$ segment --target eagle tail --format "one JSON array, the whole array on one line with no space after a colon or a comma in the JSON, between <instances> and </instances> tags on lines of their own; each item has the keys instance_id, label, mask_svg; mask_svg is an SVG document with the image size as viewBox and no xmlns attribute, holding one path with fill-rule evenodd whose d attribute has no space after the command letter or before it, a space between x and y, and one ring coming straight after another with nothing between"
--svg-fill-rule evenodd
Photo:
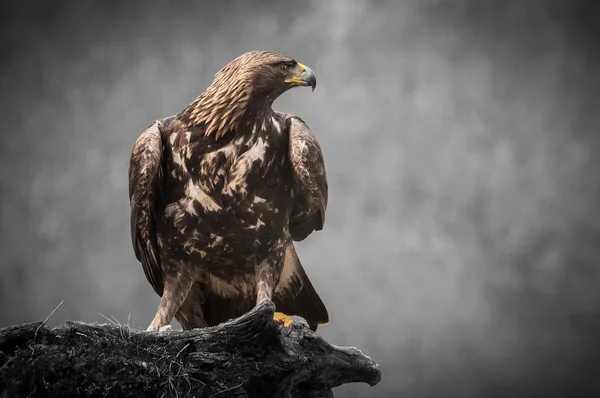
<instances>
[{"instance_id":1,"label":"eagle tail","mask_svg":"<svg viewBox=\"0 0 600 398\"><path fill-rule=\"evenodd\" d=\"M295 250L293 243L289 241L286 251L284 266L281 274L279 283L276 288L274 293L273 300L276 306L278 312L282 312L288 315L294 315L299 316L305 319L313 331L317 329L317 326L327 324L329 320L327 309L314 288L302 266Z\"/></svg>"}]
</instances>

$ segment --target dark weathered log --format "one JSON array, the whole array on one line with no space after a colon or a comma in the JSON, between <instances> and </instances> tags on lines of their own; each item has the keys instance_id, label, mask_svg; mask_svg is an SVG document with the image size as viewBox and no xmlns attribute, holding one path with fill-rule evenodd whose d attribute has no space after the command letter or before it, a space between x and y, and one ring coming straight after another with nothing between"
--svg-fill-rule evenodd
<instances>
[{"instance_id":1,"label":"dark weathered log","mask_svg":"<svg viewBox=\"0 0 600 398\"><path fill-rule=\"evenodd\" d=\"M294 317L294 323L288 328L273 321L274 305L266 300L246 315L215 327L190 331L149 332L133 330L126 326L73 322L51 329L39 322L0 329L0 387L0 395L8 397L27 396L66 396L181 397L185 396L206 397L330 397L332 388L348 382L364 382L374 385L379 382L381 375L378 365L358 349L333 346L312 332L302 318Z\"/></svg>"}]
</instances>

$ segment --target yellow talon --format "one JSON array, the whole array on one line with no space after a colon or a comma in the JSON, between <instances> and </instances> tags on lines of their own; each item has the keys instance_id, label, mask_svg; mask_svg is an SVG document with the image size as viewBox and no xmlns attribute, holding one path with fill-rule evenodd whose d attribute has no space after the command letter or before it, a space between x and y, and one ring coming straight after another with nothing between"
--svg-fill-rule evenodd
<instances>
[{"instance_id":1,"label":"yellow talon","mask_svg":"<svg viewBox=\"0 0 600 398\"><path fill-rule=\"evenodd\" d=\"M273 318L273 320L277 323L282 323L284 327L288 328L293 322L293 319L289 316L283 313L279 312L275 312Z\"/></svg>"}]
</instances>

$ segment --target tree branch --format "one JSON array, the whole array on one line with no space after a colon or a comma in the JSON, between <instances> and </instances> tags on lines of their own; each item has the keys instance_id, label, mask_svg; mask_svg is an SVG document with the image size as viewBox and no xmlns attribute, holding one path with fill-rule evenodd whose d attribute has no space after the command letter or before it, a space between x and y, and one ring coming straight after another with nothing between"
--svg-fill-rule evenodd
<instances>
[{"instance_id":1,"label":"tree branch","mask_svg":"<svg viewBox=\"0 0 600 398\"><path fill-rule=\"evenodd\" d=\"M378 365L358 349L333 346L312 332L303 318L293 317L294 322L288 329L272 320L275 308L272 302L264 301L246 315L215 327L190 331L149 332L133 330L128 326L71 322L49 330L42 321L0 329L0 385L6 386L1 396L51 396L198 397L332 397L331 388L350 382L364 382L374 386L382 377Z\"/></svg>"}]
</instances>

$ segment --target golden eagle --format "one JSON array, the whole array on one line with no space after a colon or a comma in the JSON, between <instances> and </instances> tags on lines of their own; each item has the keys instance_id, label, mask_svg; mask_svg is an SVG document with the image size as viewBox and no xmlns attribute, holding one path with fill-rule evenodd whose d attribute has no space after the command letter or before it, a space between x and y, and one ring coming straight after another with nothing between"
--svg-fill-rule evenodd
<instances>
[{"instance_id":1,"label":"golden eagle","mask_svg":"<svg viewBox=\"0 0 600 398\"><path fill-rule=\"evenodd\" d=\"M287 323L291 319L283 314L303 316L313 329L328 322L328 313L299 262L293 243L304 239L315 230L321 230L324 224L328 190L322 151L314 135L300 117L273 111L272 102L291 87L316 85L316 78L311 69L289 57L267 51L251 51L233 60L216 73L213 83L178 115L154 121L139 137L132 148L129 170L129 186L131 237L136 257L142 264L146 277L161 300L156 315L147 330L158 330L170 324L174 316L185 330L211 326L241 315L264 299L272 300L277 308L276 320Z\"/></svg>"}]
</instances>

